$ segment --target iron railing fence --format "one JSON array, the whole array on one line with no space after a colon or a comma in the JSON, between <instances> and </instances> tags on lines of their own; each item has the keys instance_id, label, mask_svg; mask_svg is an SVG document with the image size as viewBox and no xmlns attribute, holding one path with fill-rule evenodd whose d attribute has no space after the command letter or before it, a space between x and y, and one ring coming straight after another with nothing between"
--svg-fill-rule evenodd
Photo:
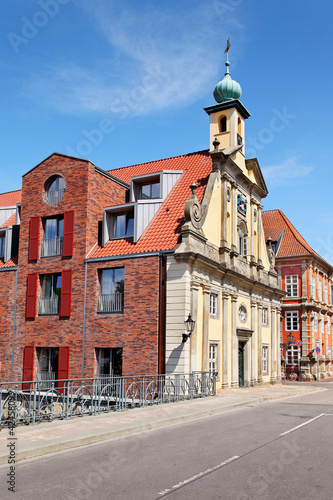
<instances>
[{"instance_id":1,"label":"iron railing fence","mask_svg":"<svg viewBox=\"0 0 333 500\"><path fill-rule=\"evenodd\" d=\"M100 312L123 312L124 294L122 293L116 293L114 294L100 294L98 297L98 307L97 311Z\"/></svg>"},{"instance_id":2,"label":"iron railing fence","mask_svg":"<svg viewBox=\"0 0 333 500\"><path fill-rule=\"evenodd\" d=\"M42 240L41 251L41 257L57 256L62 255L63 243L63 238L61 237L56 237L52 238L47 238Z\"/></svg>"},{"instance_id":3,"label":"iron railing fence","mask_svg":"<svg viewBox=\"0 0 333 500\"><path fill-rule=\"evenodd\" d=\"M202 372L194 372L189 374L147 375L127 377L115 376L108 379L102 378L54 380L39 380L27 382L0 383L0 400L1 404L0 417L0 426L15 426L21 424L35 424L45 420L66 419L76 416L92 415L113 410L122 411L136 407L142 407L155 404L161 404L216 395L216 373Z\"/></svg>"}]
</instances>

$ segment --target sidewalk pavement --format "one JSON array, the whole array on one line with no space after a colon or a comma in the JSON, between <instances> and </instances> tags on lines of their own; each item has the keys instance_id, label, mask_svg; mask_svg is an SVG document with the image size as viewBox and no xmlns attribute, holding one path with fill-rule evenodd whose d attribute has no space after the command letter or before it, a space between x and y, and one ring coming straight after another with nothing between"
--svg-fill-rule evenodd
<instances>
[{"instance_id":1,"label":"sidewalk pavement","mask_svg":"<svg viewBox=\"0 0 333 500\"><path fill-rule=\"evenodd\" d=\"M269 385L247 388L219 390L217 396L139 408L130 409L123 412L111 412L94 416L73 417L67 420L56 420L28 426L22 425L15 428L15 442L16 462L25 459L80 446L103 441L122 436L132 434L187 421L249 405L255 405L266 401L305 394L323 389L318 387L300 384L295 385ZM14 440L9 434L8 428L3 428L0 433L0 465L8 463L9 451L9 443Z\"/></svg>"}]
</instances>

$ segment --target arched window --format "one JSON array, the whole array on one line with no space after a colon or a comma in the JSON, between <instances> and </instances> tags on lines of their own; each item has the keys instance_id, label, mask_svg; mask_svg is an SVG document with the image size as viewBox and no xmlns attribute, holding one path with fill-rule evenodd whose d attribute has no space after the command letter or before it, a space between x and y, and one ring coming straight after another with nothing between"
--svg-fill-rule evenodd
<instances>
[{"instance_id":1,"label":"arched window","mask_svg":"<svg viewBox=\"0 0 333 500\"><path fill-rule=\"evenodd\" d=\"M63 178L59 175L54 175L47 180L45 184L45 200L48 204L52 205L58 203L62 198L64 194L65 190L65 182Z\"/></svg>"},{"instance_id":2,"label":"arched window","mask_svg":"<svg viewBox=\"0 0 333 500\"><path fill-rule=\"evenodd\" d=\"M238 226L237 230L238 234L239 248L239 254L246 257L247 256L251 254L252 254L252 238L248 236L248 231L247 226L245 222L241 221Z\"/></svg>"}]
</instances>

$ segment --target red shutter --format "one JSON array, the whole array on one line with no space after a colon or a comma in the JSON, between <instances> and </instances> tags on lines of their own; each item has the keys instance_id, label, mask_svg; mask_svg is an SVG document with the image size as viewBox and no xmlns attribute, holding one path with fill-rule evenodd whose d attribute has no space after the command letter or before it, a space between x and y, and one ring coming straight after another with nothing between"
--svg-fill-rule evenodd
<instances>
[{"instance_id":1,"label":"red shutter","mask_svg":"<svg viewBox=\"0 0 333 500\"><path fill-rule=\"evenodd\" d=\"M38 217L33 217L30 219L29 238L29 260L38 260L39 240L39 236L40 218Z\"/></svg>"},{"instance_id":2,"label":"red shutter","mask_svg":"<svg viewBox=\"0 0 333 500\"><path fill-rule=\"evenodd\" d=\"M73 253L74 228L74 211L69 211L71 212L65 212L64 215L64 222L63 245L63 249L62 256L65 257L72 257Z\"/></svg>"},{"instance_id":3,"label":"red shutter","mask_svg":"<svg viewBox=\"0 0 333 500\"><path fill-rule=\"evenodd\" d=\"M32 273L34 274L28 274L27 279L27 285L26 308L26 319L31 319L35 318L36 314L36 309L37 287L37 273Z\"/></svg>"},{"instance_id":4,"label":"red shutter","mask_svg":"<svg viewBox=\"0 0 333 500\"><path fill-rule=\"evenodd\" d=\"M59 347L58 368L58 379L60 380L64 380L68 379L69 367L69 347ZM58 390L63 393L64 383L64 382L58 382Z\"/></svg>"},{"instance_id":5,"label":"red shutter","mask_svg":"<svg viewBox=\"0 0 333 500\"><path fill-rule=\"evenodd\" d=\"M61 293L60 316L61 317L69 317L71 313L71 298L72 276L72 270L62 270Z\"/></svg>"},{"instance_id":6,"label":"red shutter","mask_svg":"<svg viewBox=\"0 0 333 500\"><path fill-rule=\"evenodd\" d=\"M24 347L23 371L23 381L33 381L33 373L34 353L34 349L33 345L28 347ZM30 386L31 385L27 383L22 385L22 389L25 390L25 389L29 390Z\"/></svg>"}]
</instances>

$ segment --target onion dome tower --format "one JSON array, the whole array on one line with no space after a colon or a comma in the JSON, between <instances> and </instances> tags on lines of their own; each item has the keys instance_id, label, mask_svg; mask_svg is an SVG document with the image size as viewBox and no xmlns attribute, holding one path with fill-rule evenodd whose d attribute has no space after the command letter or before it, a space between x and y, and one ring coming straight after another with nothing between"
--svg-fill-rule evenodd
<instances>
[{"instance_id":1,"label":"onion dome tower","mask_svg":"<svg viewBox=\"0 0 333 500\"><path fill-rule=\"evenodd\" d=\"M245 164L245 150L244 146L245 140L245 120L251 115L243 105L240 100L242 93L241 85L230 77L228 54L230 46L230 42L228 38L226 53L226 60L225 64L226 68L224 78L216 84L213 94L217 104L204 108L204 109L210 117L210 151L224 150L229 147L228 151L234 151L237 156L237 163Z\"/></svg>"}]
</instances>

